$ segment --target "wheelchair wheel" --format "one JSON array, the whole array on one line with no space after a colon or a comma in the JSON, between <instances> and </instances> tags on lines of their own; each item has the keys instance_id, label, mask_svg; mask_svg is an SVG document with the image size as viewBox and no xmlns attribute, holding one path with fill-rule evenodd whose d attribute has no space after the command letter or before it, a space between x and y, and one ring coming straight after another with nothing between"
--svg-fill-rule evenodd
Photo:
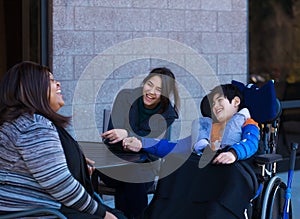
<instances>
[{"instance_id":1,"label":"wheelchair wheel","mask_svg":"<svg viewBox=\"0 0 300 219\"><path fill-rule=\"evenodd\" d=\"M280 177L276 176L274 176L269 182L265 191L263 199L262 210L261 215L261 219L279 219L283 218L284 204L285 200L285 196L286 184L282 181ZM290 201L289 210L289 219L292 219L292 205Z\"/></svg>"}]
</instances>

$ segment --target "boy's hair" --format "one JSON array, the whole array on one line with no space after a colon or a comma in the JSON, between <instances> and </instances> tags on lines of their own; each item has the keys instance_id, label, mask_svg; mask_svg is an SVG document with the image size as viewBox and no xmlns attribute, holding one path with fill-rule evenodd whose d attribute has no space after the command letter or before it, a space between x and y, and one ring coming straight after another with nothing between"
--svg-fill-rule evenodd
<instances>
[{"instance_id":1,"label":"boy's hair","mask_svg":"<svg viewBox=\"0 0 300 219\"><path fill-rule=\"evenodd\" d=\"M210 106L213 101L213 96L214 98L215 94L219 94L224 95L224 97L228 99L230 103L231 103L234 98L236 96L240 98L240 103L238 111L239 110L242 108L243 108L243 96L241 92L238 88L238 87L232 84L223 84L218 86L217 86L211 90L211 91L208 95L208 99L210 103Z\"/></svg>"}]
</instances>

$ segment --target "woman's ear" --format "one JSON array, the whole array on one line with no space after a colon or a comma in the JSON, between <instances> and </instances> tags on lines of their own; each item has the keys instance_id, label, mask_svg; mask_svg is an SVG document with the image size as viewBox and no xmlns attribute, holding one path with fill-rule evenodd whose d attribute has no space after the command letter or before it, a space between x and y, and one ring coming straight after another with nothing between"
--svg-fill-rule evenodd
<instances>
[{"instance_id":1,"label":"woman's ear","mask_svg":"<svg viewBox=\"0 0 300 219\"><path fill-rule=\"evenodd\" d=\"M233 100L234 105L235 107L239 107L240 103L241 103L241 99L237 96L235 96Z\"/></svg>"}]
</instances>

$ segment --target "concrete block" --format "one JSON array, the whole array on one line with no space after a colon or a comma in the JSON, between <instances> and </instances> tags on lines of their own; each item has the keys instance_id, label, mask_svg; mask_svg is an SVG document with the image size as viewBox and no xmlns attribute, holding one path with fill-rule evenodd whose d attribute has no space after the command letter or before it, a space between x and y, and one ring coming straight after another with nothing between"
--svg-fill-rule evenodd
<instances>
[{"instance_id":1,"label":"concrete block","mask_svg":"<svg viewBox=\"0 0 300 219\"><path fill-rule=\"evenodd\" d=\"M116 20L118 15L117 13L117 9L113 8L90 7L89 7L76 7L75 10L75 29L78 30L99 30L112 31L116 29Z\"/></svg>"},{"instance_id":2,"label":"concrete block","mask_svg":"<svg viewBox=\"0 0 300 219\"><path fill-rule=\"evenodd\" d=\"M168 6L168 0L132 0L132 4L133 8L167 8Z\"/></svg>"},{"instance_id":3,"label":"concrete block","mask_svg":"<svg viewBox=\"0 0 300 219\"><path fill-rule=\"evenodd\" d=\"M115 30L120 31L149 31L150 27L151 17L151 10L147 9L116 9L115 12L116 12L115 23Z\"/></svg>"},{"instance_id":4,"label":"concrete block","mask_svg":"<svg viewBox=\"0 0 300 219\"><path fill-rule=\"evenodd\" d=\"M215 32L217 29L217 13L213 11L209 12L207 11L191 10L187 10L185 13L186 20L185 25L185 30L188 31L194 32L198 31L207 32Z\"/></svg>"},{"instance_id":5,"label":"concrete block","mask_svg":"<svg viewBox=\"0 0 300 219\"><path fill-rule=\"evenodd\" d=\"M186 0L170 0L172 1L168 1L168 8L173 9L185 9Z\"/></svg>"},{"instance_id":6,"label":"concrete block","mask_svg":"<svg viewBox=\"0 0 300 219\"><path fill-rule=\"evenodd\" d=\"M55 79L59 81L62 80L74 80L74 68L73 57L71 56L53 56L53 72Z\"/></svg>"},{"instance_id":7,"label":"concrete block","mask_svg":"<svg viewBox=\"0 0 300 219\"><path fill-rule=\"evenodd\" d=\"M98 7L113 7L111 8L117 7L128 8L132 7L132 1L130 0L93 0L92 3L93 1L93 6Z\"/></svg>"},{"instance_id":8,"label":"concrete block","mask_svg":"<svg viewBox=\"0 0 300 219\"><path fill-rule=\"evenodd\" d=\"M235 11L237 12L219 12L218 15L218 31L223 32L246 32L247 30L247 13L245 12Z\"/></svg>"},{"instance_id":9,"label":"concrete block","mask_svg":"<svg viewBox=\"0 0 300 219\"><path fill-rule=\"evenodd\" d=\"M184 15L185 15L183 10L162 10L156 9L158 10L152 10L151 17L151 31L181 31L185 29Z\"/></svg>"},{"instance_id":10,"label":"concrete block","mask_svg":"<svg viewBox=\"0 0 300 219\"><path fill-rule=\"evenodd\" d=\"M91 56L80 55L78 55L74 57L74 78L78 80L85 70L94 57L95 56L89 55Z\"/></svg>"},{"instance_id":11,"label":"concrete block","mask_svg":"<svg viewBox=\"0 0 300 219\"><path fill-rule=\"evenodd\" d=\"M230 33L203 33L201 43L202 41L202 49L203 53L207 54L208 53L228 53L232 52L232 38Z\"/></svg>"},{"instance_id":12,"label":"concrete block","mask_svg":"<svg viewBox=\"0 0 300 219\"><path fill-rule=\"evenodd\" d=\"M245 33L233 33L232 36L232 51L235 53L247 53L247 34Z\"/></svg>"},{"instance_id":13,"label":"concrete block","mask_svg":"<svg viewBox=\"0 0 300 219\"><path fill-rule=\"evenodd\" d=\"M233 74L247 74L247 55L245 54L224 54L218 56L218 73L219 75L228 74L232 75Z\"/></svg>"},{"instance_id":14,"label":"concrete block","mask_svg":"<svg viewBox=\"0 0 300 219\"><path fill-rule=\"evenodd\" d=\"M101 53L103 52L110 47L115 46L115 45L123 42L124 41L132 39L132 34L129 32L124 32L106 31L103 31L99 32L95 32L95 52L97 53Z\"/></svg>"},{"instance_id":15,"label":"concrete block","mask_svg":"<svg viewBox=\"0 0 300 219\"><path fill-rule=\"evenodd\" d=\"M193 10L201 9L201 0L186 0L185 5L185 9L195 9Z\"/></svg>"},{"instance_id":16,"label":"concrete block","mask_svg":"<svg viewBox=\"0 0 300 219\"><path fill-rule=\"evenodd\" d=\"M94 53L94 35L92 32L82 31L54 31L53 34L53 55L76 55L81 54L86 55L90 55Z\"/></svg>"},{"instance_id":17,"label":"concrete block","mask_svg":"<svg viewBox=\"0 0 300 219\"><path fill-rule=\"evenodd\" d=\"M235 10L243 11L247 11L248 4L248 0L232 0L232 9Z\"/></svg>"},{"instance_id":18,"label":"concrete block","mask_svg":"<svg viewBox=\"0 0 300 219\"><path fill-rule=\"evenodd\" d=\"M74 7L70 6L56 6L54 7L53 8L53 29L56 30L74 30Z\"/></svg>"},{"instance_id":19,"label":"concrete block","mask_svg":"<svg viewBox=\"0 0 300 219\"><path fill-rule=\"evenodd\" d=\"M231 11L232 9L232 5L231 0L201 0L201 9L205 10L220 11Z\"/></svg>"}]
</instances>

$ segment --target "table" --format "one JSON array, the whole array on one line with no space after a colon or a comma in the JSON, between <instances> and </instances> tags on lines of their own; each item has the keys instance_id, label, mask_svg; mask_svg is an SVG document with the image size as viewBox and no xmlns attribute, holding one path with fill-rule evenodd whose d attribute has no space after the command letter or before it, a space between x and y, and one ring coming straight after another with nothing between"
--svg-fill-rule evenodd
<instances>
[{"instance_id":1,"label":"table","mask_svg":"<svg viewBox=\"0 0 300 219\"><path fill-rule=\"evenodd\" d=\"M144 154L124 152L120 153L118 153L118 156L111 152L108 148L106 144L102 142L96 142L80 141L78 142L86 157L90 159L95 161L95 162L94 166L98 169L110 168L115 167L129 165L133 163L139 163L144 161L145 160L145 156Z\"/></svg>"},{"instance_id":2,"label":"table","mask_svg":"<svg viewBox=\"0 0 300 219\"><path fill-rule=\"evenodd\" d=\"M112 178L120 180L120 181L137 183L142 182L150 182L154 180L160 163L160 161L158 160L154 162L149 162L143 163L147 159L147 155L143 153L125 152L120 152L116 155L110 151L105 143L101 142L97 142L79 141L79 144L86 157L95 161L94 166L102 173ZM123 159L119 158L122 157Z\"/></svg>"}]
</instances>

